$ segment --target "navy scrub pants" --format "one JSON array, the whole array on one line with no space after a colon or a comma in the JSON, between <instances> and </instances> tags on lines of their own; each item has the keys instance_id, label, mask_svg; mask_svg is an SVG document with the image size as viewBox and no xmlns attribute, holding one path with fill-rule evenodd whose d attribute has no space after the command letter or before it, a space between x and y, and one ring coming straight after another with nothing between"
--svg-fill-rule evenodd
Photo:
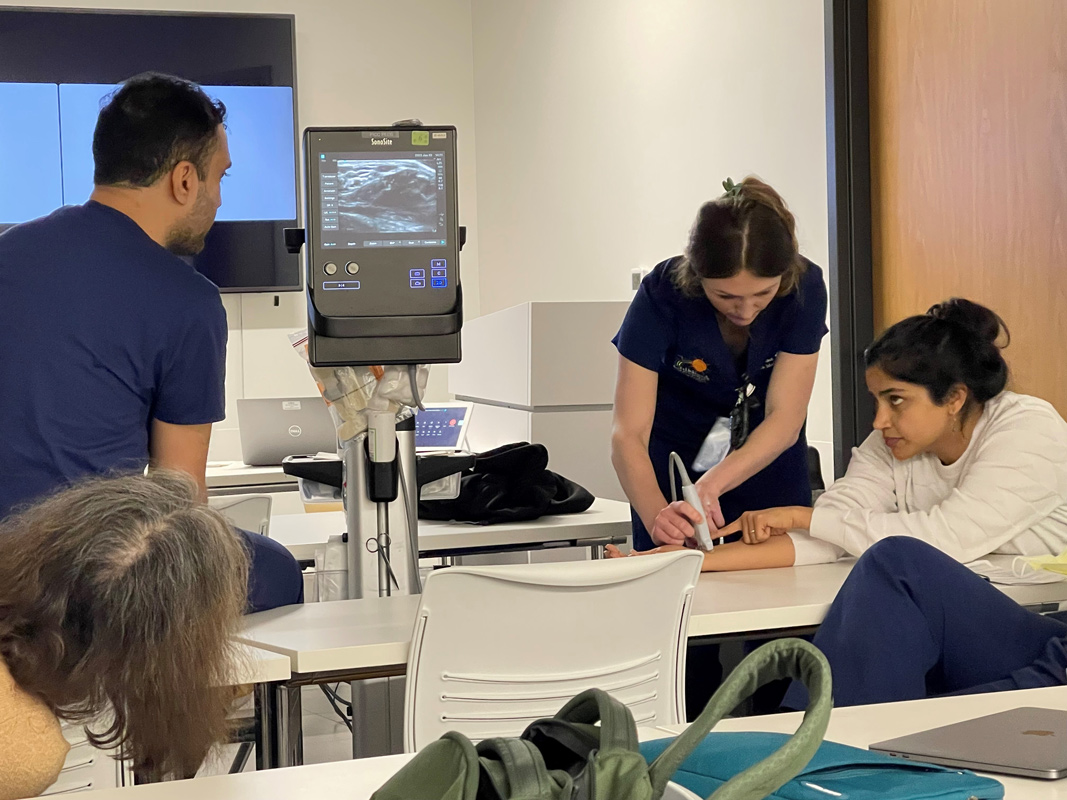
<instances>
[{"instance_id":1,"label":"navy scrub pants","mask_svg":"<svg viewBox=\"0 0 1067 800\"><path fill-rule=\"evenodd\" d=\"M900 536L879 541L860 558L835 599L813 641L832 665L834 705L841 706L909 700L944 694L966 694L1067 684L1067 623L1025 609L949 556L919 540ZM807 692L801 684L793 683L782 704L795 710L807 707Z\"/></svg>"},{"instance_id":2,"label":"navy scrub pants","mask_svg":"<svg viewBox=\"0 0 1067 800\"><path fill-rule=\"evenodd\" d=\"M248 588L248 606L245 613L253 613L287 605L303 603L303 579L300 567L294 558L284 546L266 536L235 528L243 540L249 555L250 564Z\"/></svg>"}]
</instances>

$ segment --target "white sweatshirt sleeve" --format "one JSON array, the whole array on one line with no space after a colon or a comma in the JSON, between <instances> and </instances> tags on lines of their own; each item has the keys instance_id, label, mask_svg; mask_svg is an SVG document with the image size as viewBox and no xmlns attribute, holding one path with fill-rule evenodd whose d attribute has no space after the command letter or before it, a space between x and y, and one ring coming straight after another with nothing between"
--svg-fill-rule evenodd
<instances>
[{"instance_id":1,"label":"white sweatshirt sleeve","mask_svg":"<svg viewBox=\"0 0 1067 800\"><path fill-rule=\"evenodd\" d=\"M833 563L847 554L843 549L831 543L814 538L805 531L790 531L786 533L793 542L795 555L793 566L801 566L825 563Z\"/></svg>"},{"instance_id":2,"label":"white sweatshirt sleeve","mask_svg":"<svg viewBox=\"0 0 1067 800\"><path fill-rule=\"evenodd\" d=\"M900 511L885 490L892 491L892 465L877 466L871 437L857 450L847 475L818 500L812 518L811 535L858 555L883 538L900 535L921 539L964 563L980 558L1026 531L1064 504L1067 487L1067 443L1061 419L1058 426L1050 416L1034 413L1016 416L1003 425L991 425L984 433L961 481L939 504L926 511ZM855 487L847 481L855 463L857 468Z\"/></svg>"},{"instance_id":3,"label":"white sweatshirt sleeve","mask_svg":"<svg viewBox=\"0 0 1067 800\"><path fill-rule=\"evenodd\" d=\"M878 432L874 432L857 448L853 448L852 455L845 475L833 483L815 502L816 512L821 509L843 512L858 509L866 509L883 512L889 512L898 510L893 469L894 458Z\"/></svg>"}]
</instances>

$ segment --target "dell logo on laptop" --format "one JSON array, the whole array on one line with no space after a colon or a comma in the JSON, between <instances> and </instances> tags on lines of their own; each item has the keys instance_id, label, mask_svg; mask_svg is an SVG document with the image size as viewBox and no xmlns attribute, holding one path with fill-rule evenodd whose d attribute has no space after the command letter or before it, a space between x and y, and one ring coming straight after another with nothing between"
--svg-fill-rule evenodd
<instances>
[{"instance_id":1,"label":"dell logo on laptop","mask_svg":"<svg viewBox=\"0 0 1067 800\"><path fill-rule=\"evenodd\" d=\"M293 437L298 437L302 434L302 430L300 426L296 425L291 425L288 430L289 434Z\"/></svg>"}]
</instances>

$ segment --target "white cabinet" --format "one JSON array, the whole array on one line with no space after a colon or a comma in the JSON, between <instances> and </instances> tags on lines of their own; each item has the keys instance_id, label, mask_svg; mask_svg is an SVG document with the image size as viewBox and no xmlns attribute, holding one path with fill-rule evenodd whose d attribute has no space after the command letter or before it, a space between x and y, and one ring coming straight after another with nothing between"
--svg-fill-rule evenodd
<instances>
[{"instance_id":1,"label":"white cabinet","mask_svg":"<svg viewBox=\"0 0 1067 800\"><path fill-rule=\"evenodd\" d=\"M463 333L463 362L449 367L449 391L459 399L476 403L468 432L468 447L477 453L509 442L526 441L544 444L549 450L549 468L582 485L598 497L625 500L610 461L610 436L617 353L611 342L630 304L624 301L595 302L530 302L465 322Z\"/></svg>"}]
</instances>

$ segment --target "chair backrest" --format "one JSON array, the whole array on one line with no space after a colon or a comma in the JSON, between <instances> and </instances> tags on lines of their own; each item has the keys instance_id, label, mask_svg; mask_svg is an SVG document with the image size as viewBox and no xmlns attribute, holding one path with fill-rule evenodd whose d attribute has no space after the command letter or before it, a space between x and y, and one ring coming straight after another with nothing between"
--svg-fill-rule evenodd
<instances>
[{"instance_id":1,"label":"chair backrest","mask_svg":"<svg viewBox=\"0 0 1067 800\"><path fill-rule=\"evenodd\" d=\"M809 445L807 453L807 463L809 478L813 492L821 492L825 490L825 484L822 472L820 454L818 449Z\"/></svg>"},{"instance_id":2,"label":"chair backrest","mask_svg":"<svg viewBox=\"0 0 1067 800\"><path fill-rule=\"evenodd\" d=\"M519 734L531 721L555 714L574 695L593 686L605 690L630 707L639 726L684 722L684 674L688 619L703 557L698 551L681 551L667 554L610 560L487 567L454 567L433 572L425 583L408 659L404 730L405 749L411 753L452 729L474 740Z\"/></svg>"},{"instance_id":3,"label":"chair backrest","mask_svg":"<svg viewBox=\"0 0 1067 800\"><path fill-rule=\"evenodd\" d=\"M256 495L234 500L224 497L209 498L209 505L224 516L235 526L251 532L269 536L269 527L271 514L272 498L268 495Z\"/></svg>"}]
</instances>

